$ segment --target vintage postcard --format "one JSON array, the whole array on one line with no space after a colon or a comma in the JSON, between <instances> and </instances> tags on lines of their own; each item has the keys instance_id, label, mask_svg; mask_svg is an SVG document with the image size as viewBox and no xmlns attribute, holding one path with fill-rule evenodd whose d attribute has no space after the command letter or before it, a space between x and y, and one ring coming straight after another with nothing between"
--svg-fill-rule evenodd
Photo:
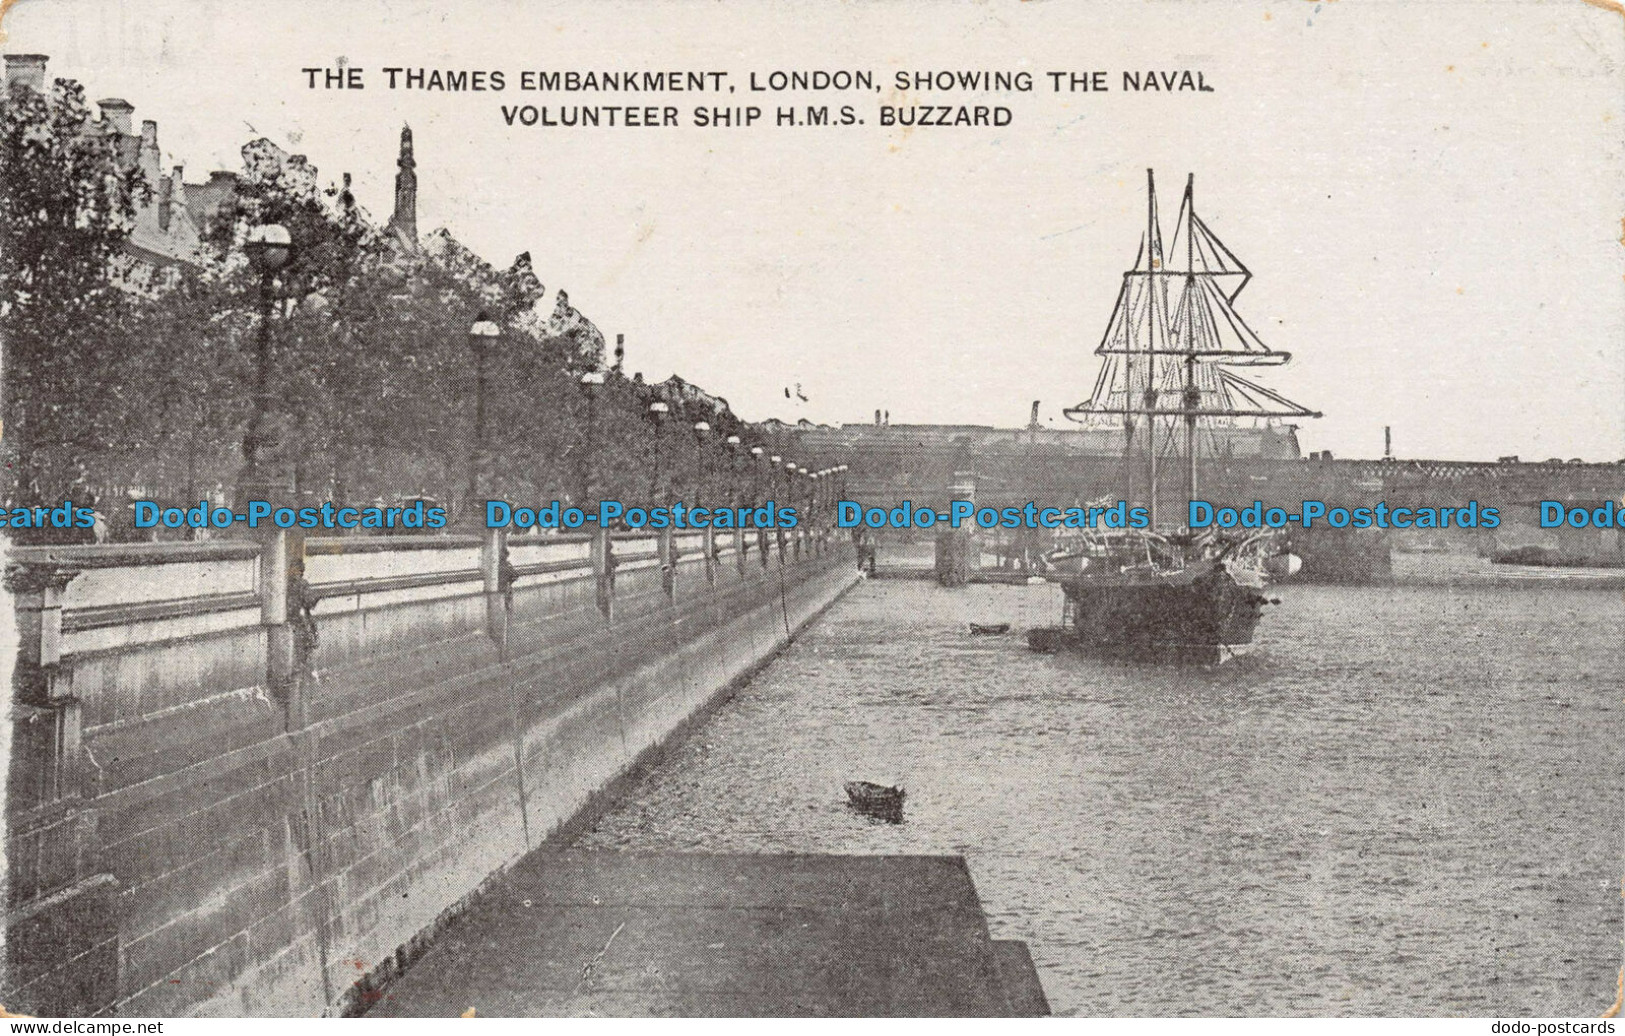
<instances>
[{"instance_id":1,"label":"vintage postcard","mask_svg":"<svg viewBox=\"0 0 1625 1036\"><path fill-rule=\"evenodd\" d=\"M4 551L0 1001L9 1014L77 1020L42 1032L184 1032L204 1018L816 1017L1119 1017L1457 1018L1476 1032L1611 1034L1625 985L1625 13L1615 0L1375 3L1370 0L792 0L350 0L3 0L0 117L0 550Z\"/></svg>"}]
</instances>

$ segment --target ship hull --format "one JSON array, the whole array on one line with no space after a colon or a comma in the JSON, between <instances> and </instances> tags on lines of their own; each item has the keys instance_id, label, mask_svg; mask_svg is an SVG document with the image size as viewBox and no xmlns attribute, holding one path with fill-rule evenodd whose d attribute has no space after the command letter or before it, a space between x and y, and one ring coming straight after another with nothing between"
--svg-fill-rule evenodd
<instances>
[{"instance_id":1,"label":"ship hull","mask_svg":"<svg viewBox=\"0 0 1625 1036\"><path fill-rule=\"evenodd\" d=\"M1065 581L1066 607L1062 626L1031 631L1028 644L1038 650L1070 649L1123 660L1213 665L1248 652L1266 599L1252 588L1240 585L1220 566L1198 574L1185 572L1149 579L1080 576Z\"/></svg>"}]
</instances>

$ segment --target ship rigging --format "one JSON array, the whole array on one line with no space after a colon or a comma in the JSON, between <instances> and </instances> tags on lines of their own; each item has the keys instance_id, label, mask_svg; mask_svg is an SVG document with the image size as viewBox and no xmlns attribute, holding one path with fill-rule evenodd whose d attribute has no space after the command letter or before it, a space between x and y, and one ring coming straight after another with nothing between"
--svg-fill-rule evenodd
<instances>
[{"instance_id":1,"label":"ship rigging","mask_svg":"<svg viewBox=\"0 0 1625 1036\"><path fill-rule=\"evenodd\" d=\"M1084 537L1082 551L1069 557L1076 570L1059 578L1064 594L1061 626L1030 629L1028 643L1039 651L1067 646L1138 659L1219 662L1250 647L1264 605L1276 602L1258 593L1278 570L1290 572L1292 559L1270 531L1230 542L1213 530L1194 536L1188 529L1159 531L1158 496L1159 461L1177 453L1182 431L1187 499L1197 499L1199 431L1216 420L1309 417L1320 415L1239 374L1234 368L1284 364L1290 357L1266 346L1233 306L1252 274L1195 213L1193 177L1188 178L1170 251L1163 251L1153 175L1148 169L1147 225L1133 268L1126 272L1108 326L1095 353L1103 359L1090 399L1064 412L1075 421L1119 421L1124 435L1124 501L1133 499L1137 436L1143 423L1150 528Z\"/></svg>"},{"instance_id":2,"label":"ship rigging","mask_svg":"<svg viewBox=\"0 0 1625 1036\"><path fill-rule=\"evenodd\" d=\"M1270 349L1235 309L1235 301L1253 274L1194 211L1194 175L1187 180L1170 249L1165 252L1160 228L1153 170L1147 170L1148 200L1146 228L1132 269L1125 272L1114 310L1095 354L1104 358L1089 399L1063 412L1070 419L1089 423L1115 419L1124 430L1124 499L1132 499L1137 463L1136 441L1144 418L1143 456L1147 472L1147 494L1152 528L1159 527L1158 472L1161 460L1176 452L1182 429L1186 500L1197 499L1199 431L1207 428L1210 451L1217 452L1211 428L1214 419L1317 417L1321 415L1236 372L1233 368L1285 364L1291 354Z\"/></svg>"}]
</instances>

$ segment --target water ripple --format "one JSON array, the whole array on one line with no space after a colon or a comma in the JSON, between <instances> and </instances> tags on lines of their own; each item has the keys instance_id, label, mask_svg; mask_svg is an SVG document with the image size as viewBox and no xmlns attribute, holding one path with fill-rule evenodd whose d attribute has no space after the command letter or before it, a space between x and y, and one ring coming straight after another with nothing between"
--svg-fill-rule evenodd
<instances>
[{"instance_id":1,"label":"water ripple","mask_svg":"<svg viewBox=\"0 0 1625 1036\"><path fill-rule=\"evenodd\" d=\"M1217 669L1170 670L1027 652L1019 631L1054 621L1059 602L1053 587L939 589L926 583L875 581L857 587L580 841L600 849L964 854L998 937L1027 940L1056 1013L1116 1015L1587 1015L1611 1002L1620 951L1621 836L1625 829L1625 744L1618 721L1625 671L1625 603L1617 592L1562 586L1285 587L1261 628L1259 652ZM902 783L909 789L905 824L875 823L844 808L843 781ZM1013 622L1016 632L1004 637L970 637L968 622Z\"/></svg>"}]
</instances>

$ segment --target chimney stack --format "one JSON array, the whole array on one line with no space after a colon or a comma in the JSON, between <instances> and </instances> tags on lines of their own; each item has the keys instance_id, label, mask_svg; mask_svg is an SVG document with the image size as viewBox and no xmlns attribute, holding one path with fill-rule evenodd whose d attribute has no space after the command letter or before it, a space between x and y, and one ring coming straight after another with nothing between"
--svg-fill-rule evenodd
<instances>
[{"instance_id":1,"label":"chimney stack","mask_svg":"<svg viewBox=\"0 0 1625 1036\"><path fill-rule=\"evenodd\" d=\"M131 134L133 105L121 98L107 98L97 102L103 117L111 131L126 136Z\"/></svg>"},{"instance_id":2,"label":"chimney stack","mask_svg":"<svg viewBox=\"0 0 1625 1036\"><path fill-rule=\"evenodd\" d=\"M4 58L7 87L21 84L43 95L45 88L45 76L48 59L47 55L31 54L5 54Z\"/></svg>"},{"instance_id":3,"label":"chimney stack","mask_svg":"<svg viewBox=\"0 0 1625 1036\"><path fill-rule=\"evenodd\" d=\"M169 177L159 178L156 194L157 218L160 231L167 232L170 224L174 194L173 182Z\"/></svg>"},{"instance_id":4,"label":"chimney stack","mask_svg":"<svg viewBox=\"0 0 1625 1036\"><path fill-rule=\"evenodd\" d=\"M176 207L184 209L186 205L186 195L183 174L184 170L182 166L173 166L173 173L164 181L167 185L167 193L169 206L168 211L160 210L160 215L162 222L162 229L167 231L169 222L173 217L173 213Z\"/></svg>"},{"instance_id":5,"label":"chimney stack","mask_svg":"<svg viewBox=\"0 0 1625 1036\"><path fill-rule=\"evenodd\" d=\"M144 120L141 125L139 160L141 169L149 183L156 183L161 177L161 156L158 145L158 128L155 120Z\"/></svg>"},{"instance_id":6,"label":"chimney stack","mask_svg":"<svg viewBox=\"0 0 1625 1036\"><path fill-rule=\"evenodd\" d=\"M1384 460L1392 459L1391 444L1391 426L1385 426L1384 431Z\"/></svg>"}]
</instances>

